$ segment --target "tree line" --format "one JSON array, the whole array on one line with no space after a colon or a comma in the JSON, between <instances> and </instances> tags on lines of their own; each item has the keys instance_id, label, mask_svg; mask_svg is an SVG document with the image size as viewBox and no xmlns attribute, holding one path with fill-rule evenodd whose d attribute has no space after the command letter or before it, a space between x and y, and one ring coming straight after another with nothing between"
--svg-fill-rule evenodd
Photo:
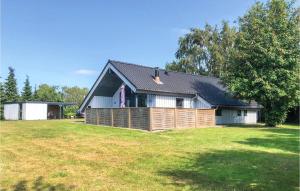
<instances>
[{"instance_id":1,"label":"tree line","mask_svg":"<svg viewBox=\"0 0 300 191\"><path fill-rule=\"evenodd\" d=\"M192 28L189 33L179 39L179 46L175 56L175 60L166 64L166 69L168 70L219 77L226 86L233 96L245 100L255 100L264 107L263 109L266 125L271 126L275 126L285 121L289 109L299 106L300 95L299 86L300 34L299 28L300 24L300 8L295 6L295 1L275 0L270 0L265 3L257 2L247 11L245 15L239 18L236 27L230 26L228 22L223 21L220 27L206 24L204 28Z\"/></svg>"},{"instance_id":2,"label":"tree line","mask_svg":"<svg viewBox=\"0 0 300 191\"><path fill-rule=\"evenodd\" d=\"M9 69L8 75L4 82L0 81L0 87L1 115L1 119L3 119L3 103L7 102L26 101L34 101L57 102L71 102L77 104L73 106L69 106L65 108L65 115L69 116L73 115L74 116L79 108L81 103L88 91L88 88L81 88L77 86L71 87L64 86L62 87L45 84L41 84L33 89L30 83L29 76L26 76L22 90L20 94L19 94L17 86L17 81L15 75L15 69L9 66L8 71Z\"/></svg>"}]
</instances>

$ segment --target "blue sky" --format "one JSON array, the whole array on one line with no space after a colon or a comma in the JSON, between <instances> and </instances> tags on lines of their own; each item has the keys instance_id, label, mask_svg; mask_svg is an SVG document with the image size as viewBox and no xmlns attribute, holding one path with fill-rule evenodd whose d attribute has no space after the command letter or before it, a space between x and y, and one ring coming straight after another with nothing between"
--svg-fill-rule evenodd
<instances>
[{"instance_id":1,"label":"blue sky","mask_svg":"<svg viewBox=\"0 0 300 191\"><path fill-rule=\"evenodd\" d=\"M256 0L181 0L113 0L109 1L99 0L6 0L1 0L1 77L5 79L8 71L6 67L11 66L16 69L19 91L22 87L26 75L29 75L32 86L44 83L61 86L65 85L70 86L90 87L108 59L118 60L151 66L158 66L163 68L165 64L173 59L178 43L178 38L183 35L192 27L203 27L205 23L220 24L222 20L227 20L232 23L245 13Z\"/></svg>"}]
</instances>

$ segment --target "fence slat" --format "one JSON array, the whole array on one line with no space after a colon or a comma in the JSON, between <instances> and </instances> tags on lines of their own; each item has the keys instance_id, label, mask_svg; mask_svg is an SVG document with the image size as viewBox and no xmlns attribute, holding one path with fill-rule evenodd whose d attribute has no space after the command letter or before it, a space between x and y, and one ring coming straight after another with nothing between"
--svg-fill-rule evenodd
<instances>
[{"instance_id":1,"label":"fence slat","mask_svg":"<svg viewBox=\"0 0 300 191\"><path fill-rule=\"evenodd\" d=\"M176 108L143 108L86 108L86 117L85 121L87 124L91 124L111 126L130 128L149 130L169 129L178 128L195 128L211 126L215 125L215 109L198 109Z\"/></svg>"}]
</instances>

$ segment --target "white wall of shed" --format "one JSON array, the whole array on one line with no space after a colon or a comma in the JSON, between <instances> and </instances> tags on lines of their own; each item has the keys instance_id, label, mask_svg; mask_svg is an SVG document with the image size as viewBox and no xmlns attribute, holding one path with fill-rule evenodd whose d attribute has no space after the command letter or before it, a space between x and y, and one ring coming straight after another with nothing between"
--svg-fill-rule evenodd
<instances>
[{"instance_id":1,"label":"white wall of shed","mask_svg":"<svg viewBox=\"0 0 300 191\"><path fill-rule=\"evenodd\" d=\"M257 111L255 110L247 110L247 116L244 116L244 110L241 110L241 116L238 116L238 109L222 109L222 116L216 116L216 124L253 124L257 123Z\"/></svg>"},{"instance_id":2,"label":"white wall of shed","mask_svg":"<svg viewBox=\"0 0 300 191\"><path fill-rule=\"evenodd\" d=\"M15 104L4 104L4 119L7 120L18 120L19 118L19 104L17 103Z\"/></svg>"},{"instance_id":3,"label":"white wall of shed","mask_svg":"<svg viewBox=\"0 0 300 191\"><path fill-rule=\"evenodd\" d=\"M22 120L47 120L47 113L48 105L45 103L23 103L22 106Z\"/></svg>"},{"instance_id":4,"label":"white wall of shed","mask_svg":"<svg viewBox=\"0 0 300 191\"><path fill-rule=\"evenodd\" d=\"M90 102L88 106L90 106L92 108L111 108L112 106L113 101L113 97L101 96L94 96Z\"/></svg>"}]
</instances>

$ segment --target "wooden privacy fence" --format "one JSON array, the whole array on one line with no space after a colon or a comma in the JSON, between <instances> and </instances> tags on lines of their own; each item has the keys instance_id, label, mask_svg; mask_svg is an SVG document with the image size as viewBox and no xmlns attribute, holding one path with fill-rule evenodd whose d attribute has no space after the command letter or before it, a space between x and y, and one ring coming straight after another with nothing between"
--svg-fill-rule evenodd
<instances>
[{"instance_id":1,"label":"wooden privacy fence","mask_svg":"<svg viewBox=\"0 0 300 191\"><path fill-rule=\"evenodd\" d=\"M86 123L91 124L120 127L149 130L158 130L178 128L197 128L211 126L215 126L215 109L206 109L168 108L145 108L139 107L137 108L86 108Z\"/></svg>"}]
</instances>

